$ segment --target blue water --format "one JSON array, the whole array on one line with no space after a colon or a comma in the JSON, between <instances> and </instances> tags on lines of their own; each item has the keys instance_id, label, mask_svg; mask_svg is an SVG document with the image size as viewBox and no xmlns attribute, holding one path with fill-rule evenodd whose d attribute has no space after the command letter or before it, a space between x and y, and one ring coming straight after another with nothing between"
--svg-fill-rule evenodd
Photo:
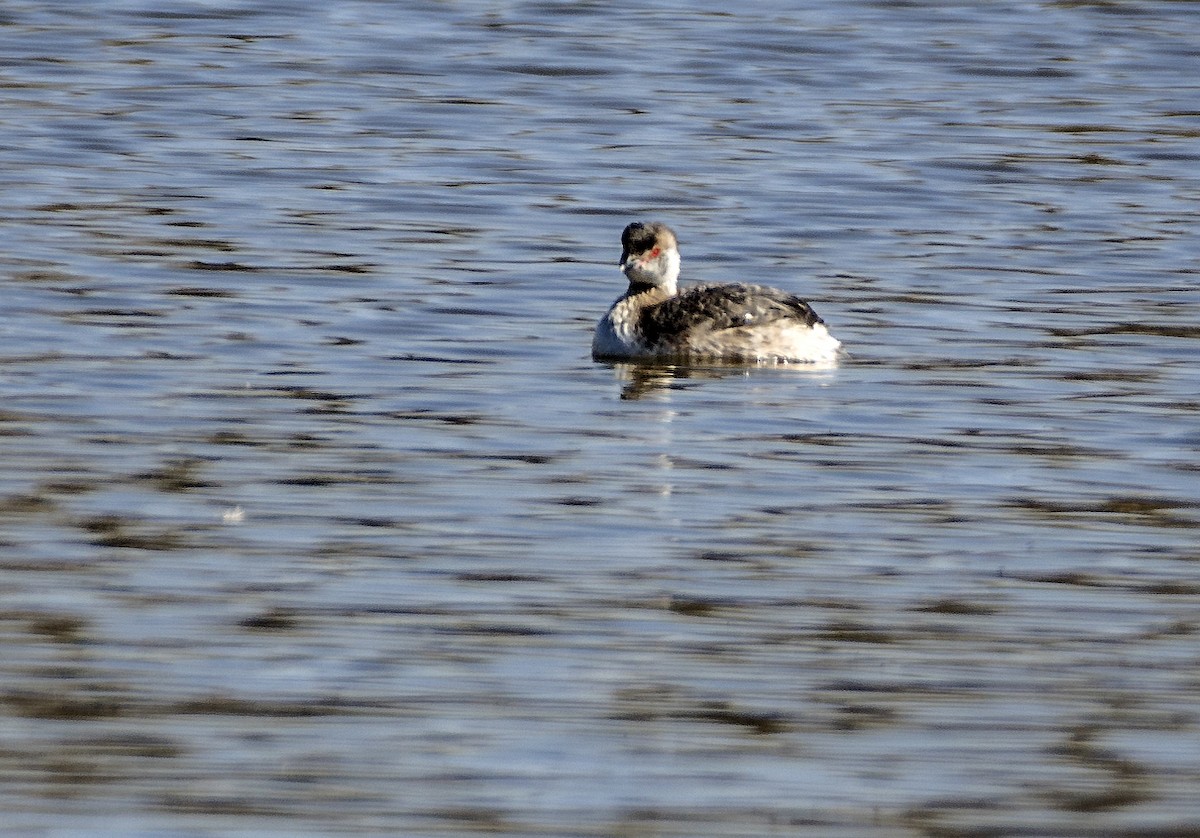
<instances>
[{"instance_id":1,"label":"blue water","mask_svg":"<svg viewBox=\"0 0 1200 838\"><path fill-rule=\"evenodd\" d=\"M0 834L69 835L1184 835L1200 830L1200 715L1197 711L1200 349L1195 3L1179 2L677 4L385 3L352 0L307 9L268 2L6 6L0 13L0 284ZM685 281L752 280L808 298L848 351L837 369L640 368L592 363L591 327L621 289L618 233L632 219L668 221L680 235Z\"/></svg>"}]
</instances>

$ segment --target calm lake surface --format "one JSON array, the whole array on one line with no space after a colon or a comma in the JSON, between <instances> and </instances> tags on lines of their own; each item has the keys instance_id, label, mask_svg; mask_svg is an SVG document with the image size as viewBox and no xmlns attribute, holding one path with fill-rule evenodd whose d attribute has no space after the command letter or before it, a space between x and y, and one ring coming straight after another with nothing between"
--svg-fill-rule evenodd
<instances>
[{"instance_id":1,"label":"calm lake surface","mask_svg":"<svg viewBox=\"0 0 1200 838\"><path fill-rule=\"evenodd\" d=\"M119 1L101 4L7 3L0 9L0 127L0 835L36 835L984 836L1195 836L1200 822L1200 3L1144 0L1017 2L810 0L800 3L340 2L313 4ZM624 224L663 219L679 232L686 281L752 280L807 297L849 351L836 369L615 367L590 360L591 327L623 286L616 265Z\"/></svg>"}]
</instances>

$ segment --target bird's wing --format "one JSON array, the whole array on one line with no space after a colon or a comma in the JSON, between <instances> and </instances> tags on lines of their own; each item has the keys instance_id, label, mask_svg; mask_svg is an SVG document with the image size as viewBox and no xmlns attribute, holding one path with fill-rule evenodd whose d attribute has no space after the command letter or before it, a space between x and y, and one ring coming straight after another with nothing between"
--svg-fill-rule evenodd
<instances>
[{"instance_id":1,"label":"bird's wing","mask_svg":"<svg viewBox=\"0 0 1200 838\"><path fill-rule=\"evenodd\" d=\"M783 320L794 320L809 326L823 322L806 302L779 289L750 285L701 285L686 289L659 304L647 308L642 315L640 326L647 340L652 343L671 343L697 331L712 332L729 329L755 327Z\"/></svg>"}]
</instances>

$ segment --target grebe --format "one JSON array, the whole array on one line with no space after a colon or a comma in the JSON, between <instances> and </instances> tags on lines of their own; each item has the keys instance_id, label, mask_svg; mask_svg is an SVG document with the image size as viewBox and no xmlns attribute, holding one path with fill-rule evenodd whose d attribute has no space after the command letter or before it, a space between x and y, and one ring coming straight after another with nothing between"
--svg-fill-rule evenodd
<instances>
[{"instance_id":1,"label":"grebe","mask_svg":"<svg viewBox=\"0 0 1200 838\"><path fill-rule=\"evenodd\" d=\"M742 284L705 284L677 290L680 260L675 234L664 223L630 223L621 234L623 252L619 266L630 282L627 291L615 301L596 327L592 347L594 360L724 361L729 362L833 362L841 343L830 334L822 320L807 303L786 292L765 286Z\"/></svg>"}]
</instances>

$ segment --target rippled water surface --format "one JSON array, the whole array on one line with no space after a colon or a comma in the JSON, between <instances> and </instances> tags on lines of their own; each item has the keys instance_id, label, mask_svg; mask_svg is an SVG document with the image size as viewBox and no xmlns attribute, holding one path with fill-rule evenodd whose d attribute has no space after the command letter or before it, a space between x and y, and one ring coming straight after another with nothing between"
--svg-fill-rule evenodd
<instances>
[{"instance_id":1,"label":"rippled water surface","mask_svg":"<svg viewBox=\"0 0 1200 838\"><path fill-rule=\"evenodd\" d=\"M7 3L0 11L0 395L0 834L25 835L1184 836L1200 833L1200 244L1199 4L1192 2L841 2L646 5L542 2L129 3ZM590 328L620 290L618 234L631 219L664 219L680 232L685 281L753 279L807 296L849 350L835 370L611 367L590 361Z\"/></svg>"}]
</instances>

